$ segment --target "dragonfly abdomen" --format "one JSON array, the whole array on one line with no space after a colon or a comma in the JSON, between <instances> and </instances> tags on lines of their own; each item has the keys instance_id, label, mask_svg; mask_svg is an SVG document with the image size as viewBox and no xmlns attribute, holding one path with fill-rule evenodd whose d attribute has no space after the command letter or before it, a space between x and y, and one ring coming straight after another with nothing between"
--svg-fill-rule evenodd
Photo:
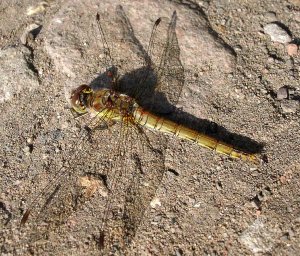
<instances>
[{"instance_id":1,"label":"dragonfly abdomen","mask_svg":"<svg viewBox=\"0 0 300 256\"><path fill-rule=\"evenodd\" d=\"M235 158L253 162L257 162L256 155L252 154L245 153L236 149L231 145L222 142L212 137L196 131L179 124L156 115L146 111L139 107L134 112L135 119L137 123L148 128L163 132L164 133L172 134L180 138L194 142L201 146L215 151L218 153L226 155L232 158Z\"/></svg>"}]
</instances>

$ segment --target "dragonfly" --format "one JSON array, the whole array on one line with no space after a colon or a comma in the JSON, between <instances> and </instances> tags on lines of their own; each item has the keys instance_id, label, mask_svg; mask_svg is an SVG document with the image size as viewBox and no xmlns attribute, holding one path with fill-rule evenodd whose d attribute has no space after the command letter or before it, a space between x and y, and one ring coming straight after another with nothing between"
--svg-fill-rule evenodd
<instances>
[{"instance_id":1,"label":"dragonfly","mask_svg":"<svg viewBox=\"0 0 300 256\"><path fill-rule=\"evenodd\" d=\"M167 134L189 141L234 159L239 159L250 162L257 163L258 159L256 155L238 150L235 147L203 133L199 132L167 118L168 108L163 110L162 99L173 105L177 104L185 79L183 66L180 59L180 50L176 33L177 15L175 11L168 23L161 18L154 22L142 68L130 74L119 75L118 68L112 56L113 51L110 47L107 38L107 33L103 27L100 14L96 14L96 21L101 40L102 49L105 54L105 63L107 69L104 75L106 83L100 87L84 84L72 91L70 99L71 109L76 118L80 119L88 116L88 122L79 137L80 143L89 140L89 134L92 129L94 135L97 130L106 128L110 133L113 140L117 140L117 146L113 149L106 173L112 179L105 181L110 196L106 195L106 200L100 223L98 242L101 249L105 248L109 251L109 245L116 244L116 238L120 247L125 247L130 244L143 220L143 216L151 201L163 177L165 171L164 162L164 153L167 142ZM82 192L77 193L77 204L71 211L65 210L61 215L63 202L55 207L53 202L63 191L64 182L72 175L70 171L65 171L66 167L62 167L56 173L54 177L38 196L34 198L22 217L21 225L25 225L29 220L50 219L47 215L59 215L59 220L55 225L64 223L67 215L74 211L79 202L83 203L93 196L99 185L96 181L91 187L89 181L85 179L89 188ZM132 29L122 6L117 6L117 12L127 30L132 36ZM124 191L117 192L117 188L126 175L131 177L131 185ZM114 207L119 196L123 196L123 207ZM80 158L80 153L76 153L73 159ZM44 230L49 230L49 226Z\"/></svg>"}]
</instances>

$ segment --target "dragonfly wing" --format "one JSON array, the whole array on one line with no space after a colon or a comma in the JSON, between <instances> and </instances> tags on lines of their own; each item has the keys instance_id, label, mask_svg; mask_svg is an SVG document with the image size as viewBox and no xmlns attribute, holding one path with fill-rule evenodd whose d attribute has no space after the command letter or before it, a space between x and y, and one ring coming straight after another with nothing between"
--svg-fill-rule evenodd
<instances>
[{"instance_id":1,"label":"dragonfly wing","mask_svg":"<svg viewBox=\"0 0 300 256\"><path fill-rule=\"evenodd\" d=\"M118 91L123 92L136 99L140 105L155 112L166 113L173 109L172 105L176 104L179 98L184 82L184 70L180 60L180 51L175 29L177 16L174 11L172 18L161 18L157 19L153 26L148 48L147 50L140 42L135 35L133 27L122 6L117 6L115 13L100 13L100 33L97 33L99 38L96 42L106 42L102 45L108 45L103 47L110 56L103 59L105 60L110 59L113 64L114 69L118 71L116 76L116 72L111 72L115 77L111 87ZM100 84L97 79L91 84Z\"/></svg>"},{"instance_id":2,"label":"dragonfly wing","mask_svg":"<svg viewBox=\"0 0 300 256\"><path fill-rule=\"evenodd\" d=\"M180 60L180 49L178 43L177 35L175 30L177 17L176 12L174 12L171 20L168 26L166 42L160 59L157 59L156 63L159 63L158 67L155 71L158 78L158 82L156 88L156 93L160 94L164 94L170 104L176 105L179 99L184 83L184 69ZM153 40L154 48L160 46L160 40L157 35Z\"/></svg>"},{"instance_id":3,"label":"dragonfly wing","mask_svg":"<svg viewBox=\"0 0 300 256\"><path fill-rule=\"evenodd\" d=\"M135 124L128 123L124 122L116 125L112 128L112 136L115 135L114 140L117 145L114 146L115 150L111 156L111 167L107 170L108 184L110 195L107 200L104 212L100 215L100 237L102 241L104 254L112 253L113 246L118 247L122 254L128 249L144 219L145 214L163 177L164 171L164 154L166 143L166 138L162 135L146 130ZM108 150L107 154L111 154Z\"/></svg>"},{"instance_id":4,"label":"dragonfly wing","mask_svg":"<svg viewBox=\"0 0 300 256\"><path fill-rule=\"evenodd\" d=\"M61 151L57 158L52 158L47 166L43 166L41 170L32 178L30 188L37 187L28 198L29 203L27 209L23 215L21 222L21 228L27 231L23 242L32 244L42 240L46 243L47 237L51 231L55 231L67 223L69 217L78 210L92 197L95 192L94 187L103 180L97 179L87 182L86 174L87 168L84 164L85 155L84 153L87 146L92 144L88 142L90 139L90 133L87 129L82 129L79 135L76 136L75 143L71 148L72 152L65 151ZM60 158L65 163L60 167L53 162ZM38 147L38 142L36 146Z\"/></svg>"},{"instance_id":5,"label":"dragonfly wing","mask_svg":"<svg viewBox=\"0 0 300 256\"><path fill-rule=\"evenodd\" d=\"M39 198L25 213L22 220L22 224L27 226L28 225L30 229L30 234L26 238L27 242L33 243L40 240L46 239L47 235L52 231L53 231L66 222L67 218L75 211L78 206L76 202L80 194L78 185L76 186L74 175L64 175L63 179L60 178L53 182L50 187L48 185L44 195ZM61 170L62 172L65 170Z\"/></svg>"},{"instance_id":6,"label":"dragonfly wing","mask_svg":"<svg viewBox=\"0 0 300 256\"><path fill-rule=\"evenodd\" d=\"M155 196L157 190L161 183L165 171L164 160L164 155L166 143L166 139L163 135L139 128L136 128L140 143L143 143L143 147L137 148L132 154L135 172L131 179L125 195L125 202L123 218L124 219L126 239L127 244L131 243L141 225L145 220L144 216L149 208L151 202Z\"/></svg>"},{"instance_id":7,"label":"dragonfly wing","mask_svg":"<svg viewBox=\"0 0 300 256\"><path fill-rule=\"evenodd\" d=\"M145 59L149 59L146 50L135 36L133 28L122 6L118 5L115 10L115 12L106 12L102 10L97 14L96 23L93 27L97 26L98 30L94 37L96 42L92 43L99 49L99 52L104 53L100 61L100 65L104 67L109 67L113 70L112 74L114 77L111 88L121 92L127 92L128 85L137 83L137 73L133 73L132 71L137 70L145 63ZM91 83L95 86L101 82L101 78L101 77L96 79ZM119 82L119 77L123 77L122 80L124 82Z\"/></svg>"},{"instance_id":8,"label":"dragonfly wing","mask_svg":"<svg viewBox=\"0 0 300 256\"><path fill-rule=\"evenodd\" d=\"M148 109L157 113L167 113L171 112L178 101L184 84L184 69L180 60L180 50L176 33L176 23L177 17L176 12L174 12L171 19L163 18L158 19L154 24L147 52L147 58L145 58L145 66L141 69L137 86L131 95L138 100L138 101L143 107Z\"/></svg>"},{"instance_id":9,"label":"dragonfly wing","mask_svg":"<svg viewBox=\"0 0 300 256\"><path fill-rule=\"evenodd\" d=\"M172 16L171 20L168 24L167 21L161 23L153 37L153 42L150 42L150 46L154 49L151 50L152 54L151 56L155 66L154 72L157 78L157 83L155 87L155 96L153 104L155 107L154 112L164 113L172 111L172 105L176 105L180 96L184 83L184 69L181 63L180 58L180 50L176 33L176 24L177 16L175 11Z\"/></svg>"}]
</instances>

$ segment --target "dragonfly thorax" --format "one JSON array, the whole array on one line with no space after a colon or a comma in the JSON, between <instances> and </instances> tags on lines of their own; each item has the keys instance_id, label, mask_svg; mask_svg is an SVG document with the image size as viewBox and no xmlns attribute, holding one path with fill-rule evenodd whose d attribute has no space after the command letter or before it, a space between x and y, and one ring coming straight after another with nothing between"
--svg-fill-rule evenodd
<instances>
[{"instance_id":1,"label":"dragonfly thorax","mask_svg":"<svg viewBox=\"0 0 300 256\"><path fill-rule=\"evenodd\" d=\"M94 115L102 116L102 114L109 115L117 117L127 117L133 114L134 110L139 106L134 99L126 94L122 94L110 89L106 89L94 90L90 87L86 85L82 85L76 89L72 92L71 99L72 108L79 114L83 114L89 112Z\"/></svg>"},{"instance_id":2,"label":"dragonfly thorax","mask_svg":"<svg viewBox=\"0 0 300 256\"><path fill-rule=\"evenodd\" d=\"M109 111L113 114L124 117L126 116L130 116L133 112L134 109L138 106L135 100L131 97L125 94L122 94L110 89L100 89L102 90L95 91L93 97L91 104L91 106L95 112L104 111L102 110Z\"/></svg>"}]
</instances>

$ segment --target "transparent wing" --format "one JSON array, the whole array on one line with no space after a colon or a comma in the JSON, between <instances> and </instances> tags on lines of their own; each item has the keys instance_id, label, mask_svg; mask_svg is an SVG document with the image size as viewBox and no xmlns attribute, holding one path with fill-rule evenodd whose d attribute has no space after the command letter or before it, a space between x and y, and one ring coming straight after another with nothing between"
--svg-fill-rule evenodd
<instances>
[{"instance_id":1,"label":"transparent wing","mask_svg":"<svg viewBox=\"0 0 300 256\"><path fill-rule=\"evenodd\" d=\"M75 136L73 147L69 148L61 152L58 157L51 157L51 162L41 168L32 180L33 184L36 188L26 200L28 201L27 208L21 220L21 228L28 230L25 238L25 242L30 243L34 243L40 240L45 240L50 232L54 231L67 222L68 218L82 207L86 201L90 200L94 193L96 192L94 188L102 186L102 191L104 186L104 181L96 177L92 178L87 175L95 172L91 170L85 165L87 158L92 158L93 146L90 132L88 125L95 128L102 124L106 124L105 115L100 119L96 117L88 121L86 127L81 129L80 133ZM63 162L63 166L57 166L55 162L59 157Z\"/></svg>"},{"instance_id":2,"label":"transparent wing","mask_svg":"<svg viewBox=\"0 0 300 256\"><path fill-rule=\"evenodd\" d=\"M147 136L151 144L152 145L146 144L143 149L132 154L132 158L134 161L135 169L135 173L130 182L125 197L125 205L123 218L124 218L126 237L127 244L130 244L136 234L138 229L143 223L145 214L150 207L151 202L155 196L156 191L160 185L165 171L164 161L166 142L166 137L160 134L156 134L150 131L143 131L146 133L140 136L142 141L142 137Z\"/></svg>"},{"instance_id":3,"label":"transparent wing","mask_svg":"<svg viewBox=\"0 0 300 256\"><path fill-rule=\"evenodd\" d=\"M98 27L99 33L93 36L94 40L93 45L97 47L99 50L101 58L99 63L101 67L106 67L113 70L114 82L111 87L111 88L120 92L127 92L126 87L131 83L136 84L137 73L134 73L135 70L139 70L149 58L147 52L136 37L130 22L122 6L118 5L114 11L106 12L102 10L97 14L96 25L92 25ZM103 83L101 85L101 79L96 78L92 83L94 89L108 86ZM127 82L122 84L118 81L122 76ZM129 75L133 73L135 75Z\"/></svg>"},{"instance_id":4,"label":"transparent wing","mask_svg":"<svg viewBox=\"0 0 300 256\"><path fill-rule=\"evenodd\" d=\"M163 43L158 31L155 35L153 39L153 55L154 62L156 66L155 72L158 78L158 82L156 88L156 94L164 94L167 100L170 104L176 105L180 96L184 83L184 69L180 60L180 50L176 33L176 24L177 16L175 11L168 26L166 37L166 41ZM161 55L159 55L160 48L164 50ZM158 101L155 103L161 102L158 97Z\"/></svg>"},{"instance_id":5,"label":"transparent wing","mask_svg":"<svg viewBox=\"0 0 300 256\"><path fill-rule=\"evenodd\" d=\"M158 19L154 24L149 43L148 49L145 56L145 66L132 74L131 75L136 77L136 87L131 89L130 95L134 97L144 107L158 113L164 113L172 111L174 107L177 103L181 93L184 82L184 70L180 60L180 50L175 30L177 17L176 12L174 12L171 19L163 18ZM122 79L126 82L127 77Z\"/></svg>"},{"instance_id":6,"label":"transparent wing","mask_svg":"<svg viewBox=\"0 0 300 256\"><path fill-rule=\"evenodd\" d=\"M161 18L157 19L152 28L146 28L153 31L149 35L150 37L148 45L143 46L135 35L133 27L130 22L130 20L122 6L117 6L115 11L111 11L100 10L96 17L80 15L83 21L88 17L92 19L91 32L87 32L87 38L90 38L88 48L87 47L82 50L82 54L89 65L98 66L98 76L90 83L94 89L106 87L128 94L137 100L140 105L150 110L160 113L164 113L172 111L179 98L184 82L184 70L180 60L180 51L176 34L176 24L177 16L175 11L171 19L167 18ZM75 35L75 30L68 32Z\"/></svg>"},{"instance_id":7,"label":"transparent wing","mask_svg":"<svg viewBox=\"0 0 300 256\"><path fill-rule=\"evenodd\" d=\"M66 223L68 217L79 208L80 197L82 196L82 191L78 182L78 175L68 173L68 175L64 175L63 178L57 178L53 183L52 181L51 186L47 186L45 192L39 200L29 209L27 211L23 217L22 221L25 226L26 223L26 227L30 229L29 235L27 233L26 241L30 243L34 243L41 240L46 239L50 232L54 231L60 226ZM60 169L63 172L67 170Z\"/></svg>"},{"instance_id":8,"label":"transparent wing","mask_svg":"<svg viewBox=\"0 0 300 256\"><path fill-rule=\"evenodd\" d=\"M101 219L99 228L100 230L100 239L102 242L102 249L106 254L113 253L113 246L120 249L119 253L124 253L134 239L137 231L143 221L145 212L146 212L164 175L164 155L166 143L166 139L163 135L154 133L134 124L125 122L114 126L114 134L120 134L114 138L118 141L115 157L111 162L112 163L107 174L108 186L111 193L107 200L104 212L100 213Z\"/></svg>"}]
</instances>

